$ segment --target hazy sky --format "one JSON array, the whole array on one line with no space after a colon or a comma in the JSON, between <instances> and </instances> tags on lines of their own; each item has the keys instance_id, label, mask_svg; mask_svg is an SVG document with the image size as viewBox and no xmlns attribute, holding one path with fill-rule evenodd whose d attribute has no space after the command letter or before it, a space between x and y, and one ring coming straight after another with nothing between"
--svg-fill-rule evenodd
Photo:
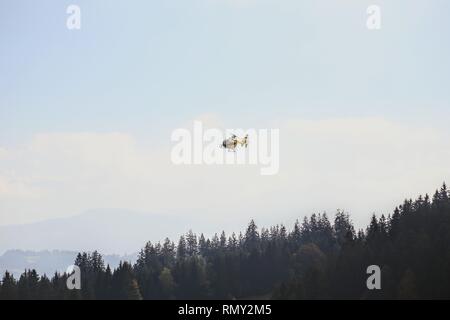
<instances>
[{"instance_id":1,"label":"hazy sky","mask_svg":"<svg viewBox=\"0 0 450 320\"><path fill-rule=\"evenodd\" d=\"M372 212L387 213L404 198L433 191L445 180L450 181L450 40L450 3L446 0L398 1L326 0L190 0L138 1L98 0L46 1L1 0L0 8L0 225L35 221L48 218L74 215L93 208L121 208L168 214L204 216L219 221L254 217L260 223L290 222L309 213L327 211L331 216L337 208L348 210L359 227L364 225ZM280 174L260 177L258 169L250 166L234 167L174 167L170 161L171 133L177 127L191 127L193 119L201 119L213 128L280 128ZM382 30L369 31L366 26L366 8L372 4L380 5ZM81 7L81 30L71 31L66 28L66 9L71 3Z\"/></svg>"}]
</instances>

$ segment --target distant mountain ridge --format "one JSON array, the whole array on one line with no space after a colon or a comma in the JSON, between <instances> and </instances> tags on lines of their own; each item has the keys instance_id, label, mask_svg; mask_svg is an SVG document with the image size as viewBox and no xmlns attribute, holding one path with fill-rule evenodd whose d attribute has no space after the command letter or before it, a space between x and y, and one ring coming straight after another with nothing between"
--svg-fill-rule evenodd
<instances>
[{"instance_id":1,"label":"distant mountain ridge","mask_svg":"<svg viewBox=\"0 0 450 320\"><path fill-rule=\"evenodd\" d=\"M45 274L51 277L56 271L61 273L66 271L67 267L73 264L78 252L74 251L49 250L41 251L7 250L0 258L0 274L4 274L6 270L13 274L17 280L25 269L34 269L41 275ZM137 254L132 254L123 256L117 255L107 255L103 256L105 264L109 264L112 269L118 267L120 261L127 261L132 263L136 262Z\"/></svg>"},{"instance_id":2,"label":"distant mountain ridge","mask_svg":"<svg viewBox=\"0 0 450 320\"><path fill-rule=\"evenodd\" d=\"M80 215L64 218L52 219L34 223L19 225L0 226L0 255L9 250L40 251L47 250L78 251L92 251L96 250L103 254L126 254L136 252L145 245L147 241L155 242L164 240L165 237L170 237L174 240L190 229L194 221L183 216L146 214L129 210L115 209L98 209L88 211Z\"/></svg>"}]
</instances>

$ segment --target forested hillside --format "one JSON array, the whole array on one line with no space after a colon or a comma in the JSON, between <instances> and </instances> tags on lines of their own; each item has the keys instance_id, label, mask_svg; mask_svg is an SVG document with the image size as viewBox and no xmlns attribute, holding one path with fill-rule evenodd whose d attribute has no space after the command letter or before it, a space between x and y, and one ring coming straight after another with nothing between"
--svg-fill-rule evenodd
<instances>
[{"instance_id":1,"label":"forested hillside","mask_svg":"<svg viewBox=\"0 0 450 320\"><path fill-rule=\"evenodd\" d=\"M275 299L385 299L450 298L450 206L449 193L445 185L430 198L427 194L414 201L406 200L388 216L373 216L367 229L356 231L348 214L338 211L332 222L325 214L314 214L297 223L289 231L283 224L259 230L254 221L250 222L244 234L217 234L211 239L189 232L181 237L176 244L168 239L160 243L147 243L140 252L137 262L133 265L124 261L115 271L105 264L102 257L98 252L78 254L75 264L80 267L82 276L82 290L67 290L66 285L67 275L55 273L51 278L44 275L40 276L33 270L27 270L16 280L7 271L3 277L0 292L0 299L235 299L254 297L271 297ZM379 265L381 269L381 290L368 290L366 286L367 275L366 270L369 265Z\"/></svg>"}]
</instances>

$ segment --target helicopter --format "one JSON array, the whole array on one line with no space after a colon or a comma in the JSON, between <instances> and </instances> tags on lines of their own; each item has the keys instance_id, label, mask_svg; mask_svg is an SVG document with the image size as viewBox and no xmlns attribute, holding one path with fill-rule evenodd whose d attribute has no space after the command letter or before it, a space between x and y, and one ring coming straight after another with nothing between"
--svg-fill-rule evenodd
<instances>
[{"instance_id":1,"label":"helicopter","mask_svg":"<svg viewBox=\"0 0 450 320\"><path fill-rule=\"evenodd\" d=\"M243 138L241 139L237 137L237 136L233 134L230 138L224 140L221 146L221 147L231 151L236 152L236 149L238 145L240 145L247 148L248 146L248 134Z\"/></svg>"}]
</instances>

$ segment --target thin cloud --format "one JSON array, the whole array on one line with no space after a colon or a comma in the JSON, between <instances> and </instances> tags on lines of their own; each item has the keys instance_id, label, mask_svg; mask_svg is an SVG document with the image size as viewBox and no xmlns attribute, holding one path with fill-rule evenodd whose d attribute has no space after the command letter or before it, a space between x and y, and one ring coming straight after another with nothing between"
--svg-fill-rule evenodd
<instances>
[{"instance_id":1,"label":"thin cloud","mask_svg":"<svg viewBox=\"0 0 450 320\"><path fill-rule=\"evenodd\" d=\"M354 215L354 222L362 226L372 212L388 213L400 201L399 197L413 197L420 193L431 192L444 180L450 178L450 139L434 129L412 127L378 118L354 118L350 119L307 120L298 119L280 123L280 173L273 176L260 176L258 167L249 165L233 166L174 166L170 160L171 144L161 148L142 147L131 135L123 133L57 133L36 135L26 148L9 150L8 159L0 159L0 220L2 224L33 221L53 217L73 215L92 208L113 207L167 214L178 213L222 221L236 221L236 228L241 228L238 222L255 216L267 222L274 213L281 219L290 219L316 211L327 211L332 214L337 208L345 209ZM204 116L213 124L222 123L216 116ZM14 181L10 176L14 171Z\"/></svg>"}]
</instances>

